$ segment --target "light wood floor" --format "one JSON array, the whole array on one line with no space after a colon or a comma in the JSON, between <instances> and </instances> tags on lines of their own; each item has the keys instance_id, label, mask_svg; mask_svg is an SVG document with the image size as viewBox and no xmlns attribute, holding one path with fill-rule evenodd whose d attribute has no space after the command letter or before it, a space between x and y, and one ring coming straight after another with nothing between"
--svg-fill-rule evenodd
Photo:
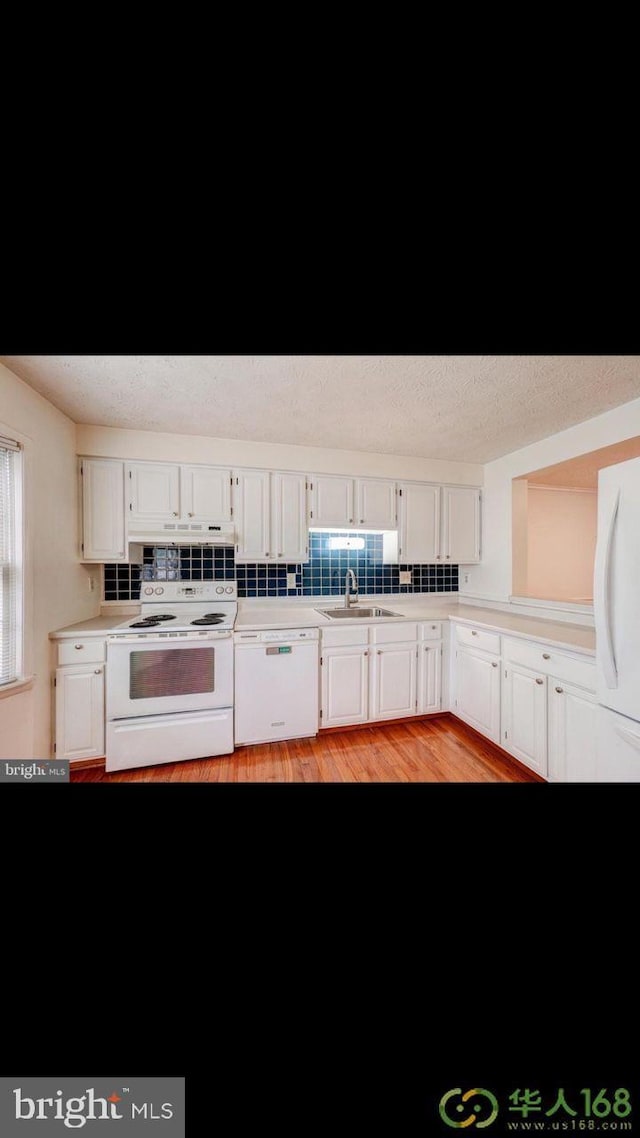
<instances>
[{"instance_id":1,"label":"light wood floor","mask_svg":"<svg viewBox=\"0 0 640 1138\"><path fill-rule=\"evenodd\" d=\"M371 726L338 732L325 732L316 737L239 748L231 755L105 774L103 767L80 770L71 774L71 782L194 782L536 782L544 781L450 714L427 719Z\"/></svg>"}]
</instances>

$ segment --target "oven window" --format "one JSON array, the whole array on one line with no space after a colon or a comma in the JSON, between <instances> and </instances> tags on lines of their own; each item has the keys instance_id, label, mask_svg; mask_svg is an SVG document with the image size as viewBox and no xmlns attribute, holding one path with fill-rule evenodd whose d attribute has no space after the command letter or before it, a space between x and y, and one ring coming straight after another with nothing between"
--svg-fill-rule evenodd
<instances>
[{"instance_id":1,"label":"oven window","mask_svg":"<svg viewBox=\"0 0 640 1138\"><path fill-rule=\"evenodd\" d=\"M130 652L130 700L214 692L214 647L165 649Z\"/></svg>"}]
</instances>

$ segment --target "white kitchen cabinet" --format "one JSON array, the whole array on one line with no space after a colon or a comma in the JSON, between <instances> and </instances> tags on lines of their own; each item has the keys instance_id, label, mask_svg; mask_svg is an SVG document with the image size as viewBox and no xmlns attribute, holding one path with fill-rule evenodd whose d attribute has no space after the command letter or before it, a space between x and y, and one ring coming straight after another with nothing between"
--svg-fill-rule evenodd
<instances>
[{"instance_id":1,"label":"white kitchen cabinet","mask_svg":"<svg viewBox=\"0 0 640 1138\"><path fill-rule=\"evenodd\" d=\"M440 711L442 706L442 697L441 693L442 685L442 641L430 641L419 643L417 694L417 708L418 714L427 714Z\"/></svg>"},{"instance_id":2,"label":"white kitchen cabinet","mask_svg":"<svg viewBox=\"0 0 640 1138\"><path fill-rule=\"evenodd\" d=\"M398 559L399 563L428 564L440 559L440 486L436 485L415 483L398 483Z\"/></svg>"},{"instance_id":3,"label":"white kitchen cabinet","mask_svg":"<svg viewBox=\"0 0 640 1138\"><path fill-rule=\"evenodd\" d=\"M273 551L271 545L270 472L262 470L242 470L234 472L233 500L236 529L236 562L261 562L271 559Z\"/></svg>"},{"instance_id":4,"label":"white kitchen cabinet","mask_svg":"<svg viewBox=\"0 0 640 1138\"><path fill-rule=\"evenodd\" d=\"M129 505L128 518L130 528L135 532L136 525L151 526L180 517L180 469L179 464L147 462L127 464L127 477L129 484Z\"/></svg>"},{"instance_id":5,"label":"white kitchen cabinet","mask_svg":"<svg viewBox=\"0 0 640 1138\"><path fill-rule=\"evenodd\" d=\"M354 520L358 526L370 529L392 530L396 528L397 522L397 494L395 481L380 479L367 479L356 479L355 487L356 514Z\"/></svg>"},{"instance_id":6,"label":"white kitchen cabinet","mask_svg":"<svg viewBox=\"0 0 640 1138\"><path fill-rule=\"evenodd\" d=\"M271 492L270 496L271 512L271 559L281 562L301 563L308 560L307 493L307 479L305 475L295 473L275 472L271 475Z\"/></svg>"},{"instance_id":7,"label":"white kitchen cabinet","mask_svg":"<svg viewBox=\"0 0 640 1138\"><path fill-rule=\"evenodd\" d=\"M234 472L233 505L236 530L236 562L287 562L300 563L308 560L308 537L306 504L307 482L305 475L257 470L239 470Z\"/></svg>"},{"instance_id":8,"label":"white kitchen cabinet","mask_svg":"<svg viewBox=\"0 0 640 1138\"><path fill-rule=\"evenodd\" d=\"M323 645L321 659L321 727L340 726L366 722L369 717L369 648L361 646L327 647Z\"/></svg>"},{"instance_id":9,"label":"white kitchen cabinet","mask_svg":"<svg viewBox=\"0 0 640 1138\"><path fill-rule=\"evenodd\" d=\"M312 475L310 481L312 487L311 492L310 524L314 527L329 527L342 528L354 526L356 521L354 507L354 479L345 477L324 475Z\"/></svg>"},{"instance_id":10,"label":"white kitchen cabinet","mask_svg":"<svg viewBox=\"0 0 640 1138\"><path fill-rule=\"evenodd\" d=\"M574 782L579 781L596 781L597 698L595 694L551 675L548 679L548 775L550 781Z\"/></svg>"},{"instance_id":11,"label":"white kitchen cabinet","mask_svg":"<svg viewBox=\"0 0 640 1138\"><path fill-rule=\"evenodd\" d=\"M415 715L417 705L416 686L418 647L415 641L408 643L396 643L386 644L373 648L371 674L370 697L370 719L375 720Z\"/></svg>"},{"instance_id":12,"label":"white kitchen cabinet","mask_svg":"<svg viewBox=\"0 0 640 1138\"><path fill-rule=\"evenodd\" d=\"M80 463L82 518L81 560L88 562L126 562L128 555L125 528L125 500L124 496L125 478L124 462L110 459L84 458Z\"/></svg>"},{"instance_id":13,"label":"white kitchen cabinet","mask_svg":"<svg viewBox=\"0 0 640 1138\"><path fill-rule=\"evenodd\" d=\"M501 745L518 759L545 778L547 773L547 677L526 667L508 661L504 667L502 731Z\"/></svg>"},{"instance_id":14,"label":"white kitchen cabinet","mask_svg":"<svg viewBox=\"0 0 640 1138\"><path fill-rule=\"evenodd\" d=\"M466 564L480 562L480 490L475 487L460 487L442 486L442 525L441 530L442 544L440 560L454 564Z\"/></svg>"},{"instance_id":15,"label":"white kitchen cabinet","mask_svg":"<svg viewBox=\"0 0 640 1138\"><path fill-rule=\"evenodd\" d=\"M57 668L55 675L56 688L55 697L55 713L56 717L55 734L56 743L55 752L56 758L74 760L105 756L104 695L104 679L105 663L91 663Z\"/></svg>"},{"instance_id":16,"label":"white kitchen cabinet","mask_svg":"<svg viewBox=\"0 0 640 1138\"><path fill-rule=\"evenodd\" d=\"M194 522L231 521L231 470L201 465L181 465L180 470L180 515Z\"/></svg>"},{"instance_id":17,"label":"white kitchen cabinet","mask_svg":"<svg viewBox=\"0 0 640 1138\"><path fill-rule=\"evenodd\" d=\"M458 716L482 734L496 743L500 743L500 659L490 653L458 644L456 651L456 676L454 710Z\"/></svg>"}]
</instances>

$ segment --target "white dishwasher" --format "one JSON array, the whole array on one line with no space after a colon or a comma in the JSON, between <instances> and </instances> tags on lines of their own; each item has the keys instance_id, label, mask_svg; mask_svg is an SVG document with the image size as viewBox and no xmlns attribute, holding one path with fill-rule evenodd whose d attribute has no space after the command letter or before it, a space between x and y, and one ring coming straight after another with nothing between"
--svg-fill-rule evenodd
<instances>
[{"instance_id":1,"label":"white dishwasher","mask_svg":"<svg viewBox=\"0 0 640 1138\"><path fill-rule=\"evenodd\" d=\"M314 627L285 630L234 632L235 662L235 718L234 739L236 745L265 742L316 735L319 727L319 632Z\"/></svg>"}]
</instances>

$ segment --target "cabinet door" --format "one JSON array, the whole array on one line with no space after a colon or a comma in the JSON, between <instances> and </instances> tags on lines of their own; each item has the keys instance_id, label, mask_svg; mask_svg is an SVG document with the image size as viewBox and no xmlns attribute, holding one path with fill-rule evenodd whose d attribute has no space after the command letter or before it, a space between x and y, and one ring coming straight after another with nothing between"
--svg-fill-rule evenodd
<instances>
[{"instance_id":1,"label":"cabinet door","mask_svg":"<svg viewBox=\"0 0 640 1138\"><path fill-rule=\"evenodd\" d=\"M298 474L276 472L272 474L271 485L271 553L274 560L299 563L308 560L308 539L306 493L306 476Z\"/></svg>"},{"instance_id":2,"label":"cabinet door","mask_svg":"<svg viewBox=\"0 0 640 1138\"><path fill-rule=\"evenodd\" d=\"M129 485L130 502L129 519L130 523L140 522L153 523L173 520L180 515L180 468L178 464L150 463L130 463L127 469Z\"/></svg>"},{"instance_id":3,"label":"cabinet door","mask_svg":"<svg viewBox=\"0 0 640 1138\"><path fill-rule=\"evenodd\" d=\"M596 727L597 703L595 694L550 676L548 682L549 747L548 760L549 780L554 781L574 782L579 781L596 781Z\"/></svg>"},{"instance_id":4,"label":"cabinet door","mask_svg":"<svg viewBox=\"0 0 640 1138\"><path fill-rule=\"evenodd\" d=\"M416 642L409 644L388 644L373 650L372 663L371 696L370 718L375 719L394 718L416 714L416 679L418 648Z\"/></svg>"},{"instance_id":5,"label":"cabinet door","mask_svg":"<svg viewBox=\"0 0 640 1138\"><path fill-rule=\"evenodd\" d=\"M441 560L439 544L440 510L440 486L425 484L399 483L398 487L399 539L398 557L401 563L426 564Z\"/></svg>"},{"instance_id":6,"label":"cabinet door","mask_svg":"<svg viewBox=\"0 0 640 1138\"><path fill-rule=\"evenodd\" d=\"M104 741L104 665L95 664L64 667L56 669L56 758L73 760L95 757L101 757L105 754Z\"/></svg>"},{"instance_id":7,"label":"cabinet door","mask_svg":"<svg viewBox=\"0 0 640 1138\"><path fill-rule=\"evenodd\" d=\"M500 741L500 661L491 655L475 649L458 647L456 653L456 697L454 703L454 712L482 734L497 743Z\"/></svg>"},{"instance_id":8,"label":"cabinet door","mask_svg":"<svg viewBox=\"0 0 640 1138\"><path fill-rule=\"evenodd\" d=\"M395 529L397 524L396 517L396 485L394 481L378 479L358 479L356 483L356 497L357 503L355 520L361 526L373 529Z\"/></svg>"},{"instance_id":9,"label":"cabinet door","mask_svg":"<svg viewBox=\"0 0 640 1138\"><path fill-rule=\"evenodd\" d=\"M204 466L194 466L182 465L181 470L181 504L182 516L197 521L231 521L231 471Z\"/></svg>"},{"instance_id":10,"label":"cabinet door","mask_svg":"<svg viewBox=\"0 0 640 1138\"><path fill-rule=\"evenodd\" d=\"M369 667L368 650L360 647L324 648L321 659L321 679L322 695L321 722L323 727L344 725L368 721L368 685Z\"/></svg>"},{"instance_id":11,"label":"cabinet door","mask_svg":"<svg viewBox=\"0 0 640 1138\"><path fill-rule=\"evenodd\" d=\"M82 514L83 532L81 553L83 561L114 562L127 560L124 503L124 463L112 460L92 459L83 459L81 463L82 495Z\"/></svg>"},{"instance_id":12,"label":"cabinet door","mask_svg":"<svg viewBox=\"0 0 640 1138\"><path fill-rule=\"evenodd\" d=\"M474 487L446 487L442 487L443 504L443 547L441 560L456 564L466 564L478 562L480 558L480 491Z\"/></svg>"},{"instance_id":13,"label":"cabinet door","mask_svg":"<svg viewBox=\"0 0 640 1138\"><path fill-rule=\"evenodd\" d=\"M236 471L234 479L234 507L237 537L236 552L236 560L242 562L263 562L271 557L270 536L270 472L261 470Z\"/></svg>"},{"instance_id":14,"label":"cabinet door","mask_svg":"<svg viewBox=\"0 0 640 1138\"><path fill-rule=\"evenodd\" d=\"M502 736L500 744L522 762L545 778L547 774L547 677L526 668L510 663L505 667L504 686Z\"/></svg>"},{"instance_id":15,"label":"cabinet door","mask_svg":"<svg viewBox=\"0 0 640 1138\"><path fill-rule=\"evenodd\" d=\"M442 645L440 641L419 644L418 691L418 713L423 714L440 711L441 703Z\"/></svg>"},{"instance_id":16,"label":"cabinet door","mask_svg":"<svg viewBox=\"0 0 640 1138\"><path fill-rule=\"evenodd\" d=\"M315 475L311 476L312 498L310 516L310 525L317 527L331 527L342 528L355 525L354 502L354 487L352 478Z\"/></svg>"}]
</instances>

